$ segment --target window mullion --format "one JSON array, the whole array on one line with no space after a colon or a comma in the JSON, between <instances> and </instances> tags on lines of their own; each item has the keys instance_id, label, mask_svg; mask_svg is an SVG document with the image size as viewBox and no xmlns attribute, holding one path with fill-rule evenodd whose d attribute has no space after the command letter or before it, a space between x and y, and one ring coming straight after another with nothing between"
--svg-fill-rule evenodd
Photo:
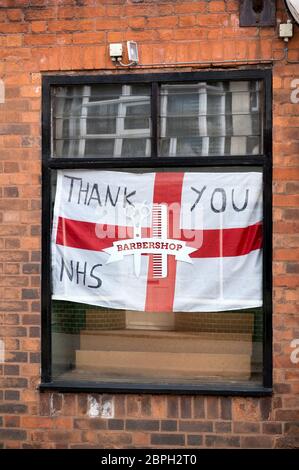
<instances>
[{"instance_id":1,"label":"window mullion","mask_svg":"<svg viewBox=\"0 0 299 470\"><path fill-rule=\"evenodd\" d=\"M152 84L151 91L151 133L152 137L151 142L152 140L151 149L151 157L157 157L158 155L158 149L159 127L159 86L157 82L153 82Z\"/></svg>"}]
</instances>

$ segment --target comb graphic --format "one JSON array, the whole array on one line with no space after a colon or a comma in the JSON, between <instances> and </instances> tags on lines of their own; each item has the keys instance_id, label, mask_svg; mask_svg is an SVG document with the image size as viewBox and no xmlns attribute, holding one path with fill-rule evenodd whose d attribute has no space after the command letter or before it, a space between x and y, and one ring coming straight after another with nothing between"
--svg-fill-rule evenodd
<instances>
[{"instance_id":1,"label":"comb graphic","mask_svg":"<svg viewBox=\"0 0 299 470\"><path fill-rule=\"evenodd\" d=\"M167 206L162 204L153 204L152 209L152 237L157 239L161 238L166 239L168 238L168 219ZM159 253L153 255L153 270L152 277L155 279L163 278L167 277L167 253Z\"/></svg>"}]
</instances>

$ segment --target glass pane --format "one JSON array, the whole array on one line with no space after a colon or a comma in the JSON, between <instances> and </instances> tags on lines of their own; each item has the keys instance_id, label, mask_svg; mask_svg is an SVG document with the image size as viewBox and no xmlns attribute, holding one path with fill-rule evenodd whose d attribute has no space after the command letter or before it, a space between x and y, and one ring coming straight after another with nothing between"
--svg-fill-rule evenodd
<instances>
[{"instance_id":1,"label":"glass pane","mask_svg":"<svg viewBox=\"0 0 299 470\"><path fill-rule=\"evenodd\" d=\"M135 157L150 156L151 141L150 86L146 85L124 85L118 84L112 85L105 84L101 85L57 87L53 91L53 124L54 134L53 149L55 157L118 157L122 156ZM129 144L134 138L134 143Z\"/></svg>"},{"instance_id":2,"label":"glass pane","mask_svg":"<svg viewBox=\"0 0 299 470\"><path fill-rule=\"evenodd\" d=\"M54 379L58 381L90 381L94 382L179 384L226 383L257 385L262 383L262 348L263 326L262 287L262 172L257 168L207 168L200 170L196 169L149 171L60 170L53 174L52 285L52 346ZM133 140L127 148L132 151Z\"/></svg>"},{"instance_id":3,"label":"glass pane","mask_svg":"<svg viewBox=\"0 0 299 470\"><path fill-rule=\"evenodd\" d=\"M113 118L109 117L104 117L106 118L95 119L91 119L87 120L86 127L86 132L88 136L90 135L115 134L116 132L116 120L113 116ZM74 135L72 137L76 138L78 136Z\"/></svg>"},{"instance_id":4,"label":"glass pane","mask_svg":"<svg viewBox=\"0 0 299 470\"><path fill-rule=\"evenodd\" d=\"M227 81L223 82L171 84L162 85L160 91L160 136L159 151L161 156L204 156L227 155L254 155L262 152L262 101L261 96L263 84L259 81ZM222 139L215 139L216 136Z\"/></svg>"}]
</instances>

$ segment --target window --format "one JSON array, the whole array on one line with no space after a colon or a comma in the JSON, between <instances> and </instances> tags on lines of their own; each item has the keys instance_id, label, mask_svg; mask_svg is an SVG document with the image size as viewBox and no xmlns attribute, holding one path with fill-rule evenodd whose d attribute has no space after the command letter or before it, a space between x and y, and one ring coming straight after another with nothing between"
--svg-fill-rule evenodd
<instances>
[{"instance_id":1,"label":"window","mask_svg":"<svg viewBox=\"0 0 299 470\"><path fill-rule=\"evenodd\" d=\"M165 391L176 390L204 393L267 394L271 389L271 73L267 70L107 76L45 76L43 82L43 373L41 388L72 390Z\"/></svg>"},{"instance_id":2,"label":"window","mask_svg":"<svg viewBox=\"0 0 299 470\"><path fill-rule=\"evenodd\" d=\"M59 157L104 157L109 156L120 157L133 155L137 157L150 156L151 130L150 101L150 86L141 84L131 85L123 85L119 84L113 85L104 85L59 87L55 89L54 100L54 128L55 132L54 145L54 156Z\"/></svg>"}]
</instances>

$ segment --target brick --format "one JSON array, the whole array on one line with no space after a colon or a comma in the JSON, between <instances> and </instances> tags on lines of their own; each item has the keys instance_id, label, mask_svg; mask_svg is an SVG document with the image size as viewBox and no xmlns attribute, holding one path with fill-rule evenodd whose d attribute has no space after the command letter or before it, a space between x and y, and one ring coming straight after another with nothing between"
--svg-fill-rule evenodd
<instances>
[{"instance_id":1,"label":"brick","mask_svg":"<svg viewBox=\"0 0 299 470\"><path fill-rule=\"evenodd\" d=\"M28 32L29 26L28 24L18 24L10 23L12 24L6 23L0 23L0 33L6 34L24 33Z\"/></svg>"},{"instance_id":2,"label":"brick","mask_svg":"<svg viewBox=\"0 0 299 470\"><path fill-rule=\"evenodd\" d=\"M185 436L182 434L160 434L156 433L151 435L151 443L152 445L163 446L184 446L185 444Z\"/></svg>"},{"instance_id":3,"label":"brick","mask_svg":"<svg viewBox=\"0 0 299 470\"><path fill-rule=\"evenodd\" d=\"M96 430L100 430L107 429L107 421L102 419L94 418L92 420L88 419L75 419L74 422L74 428L76 429L89 430L89 429Z\"/></svg>"},{"instance_id":4,"label":"brick","mask_svg":"<svg viewBox=\"0 0 299 470\"><path fill-rule=\"evenodd\" d=\"M161 431L169 431L167 432L173 431L177 431L177 421L175 420L162 420L161 423Z\"/></svg>"},{"instance_id":5,"label":"brick","mask_svg":"<svg viewBox=\"0 0 299 470\"><path fill-rule=\"evenodd\" d=\"M18 401L20 397L20 392L15 390L6 390L4 393L4 399L8 401Z\"/></svg>"},{"instance_id":6,"label":"brick","mask_svg":"<svg viewBox=\"0 0 299 470\"><path fill-rule=\"evenodd\" d=\"M191 434L192 435L187 435L187 445L189 446L193 446L198 447L203 445L203 436L199 435L195 435Z\"/></svg>"},{"instance_id":7,"label":"brick","mask_svg":"<svg viewBox=\"0 0 299 470\"><path fill-rule=\"evenodd\" d=\"M124 395L116 395L114 398L114 402L115 416L116 418L120 418L125 416L126 414L126 396Z\"/></svg>"},{"instance_id":8,"label":"brick","mask_svg":"<svg viewBox=\"0 0 299 470\"><path fill-rule=\"evenodd\" d=\"M204 15L198 15L198 25L204 27L219 27L224 26L228 24L228 20L225 14L206 14Z\"/></svg>"},{"instance_id":9,"label":"brick","mask_svg":"<svg viewBox=\"0 0 299 470\"><path fill-rule=\"evenodd\" d=\"M2 331L4 335L9 335L15 337L22 337L26 336L26 329L23 327L3 327Z\"/></svg>"},{"instance_id":10,"label":"brick","mask_svg":"<svg viewBox=\"0 0 299 470\"><path fill-rule=\"evenodd\" d=\"M155 420L143 420L140 419L136 420L127 420L126 423L126 429L132 431L132 430L151 431L155 431L159 430L159 421Z\"/></svg>"},{"instance_id":11,"label":"brick","mask_svg":"<svg viewBox=\"0 0 299 470\"><path fill-rule=\"evenodd\" d=\"M34 33L42 33L46 31L47 29L47 22L45 21L35 21L31 23L31 32Z\"/></svg>"},{"instance_id":12,"label":"brick","mask_svg":"<svg viewBox=\"0 0 299 470\"><path fill-rule=\"evenodd\" d=\"M197 418L204 418L205 416L205 401L204 397L200 396L195 396L193 400L194 417Z\"/></svg>"},{"instance_id":13,"label":"brick","mask_svg":"<svg viewBox=\"0 0 299 470\"><path fill-rule=\"evenodd\" d=\"M295 421L299 421L299 410L291 410L285 409L283 410L277 410L276 413L276 420L281 421L288 421L290 422Z\"/></svg>"},{"instance_id":14,"label":"brick","mask_svg":"<svg viewBox=\"0 0 299 470\"><path fill-rule=\"evenodd\" d=\"M181 396L180 399L180 417L183 418L191 418L192 414L192 398L188 396Z\"/></svg>"},{"instance_id":15,"label":"brick","mask_svg":"<svg viewBox=\"0 0 299 470\"><path fill-rule=\"evenodd\" d=\"M259 423L249 422L237 422L233 424L233 432L237 434L243 434L241 433L250 434L254 434L259 433L260 429L260 427Z\"/></svg>"},{"instance_id":16,"label":"brick","mask_svg":"<svg viewBox=\"0 0 299 470\"><path fill-rule=\"evenodd\" d=\"M167 16L163 17L152 17L148 18L147 23L147 25L150 29L151 27L158 28L166 28L175 27L177 24L178 19L174 16L170 16L166 17Z\"/></svg>"},{"instance_id":17,"label":"brick","mask_svg":"<svg viewBox=\"0 0 299 470\"><path fill-rule=\"evenodd\" d=\"M21 9L11 9L7 10L7 16L10 21L22 21L23 17L23 13Z\"/></svg>"},{"instance_id":18,"label":"brick","mask_svg":"<svg viewBox=\"0 0 299 470\"><path fill-rule=\"evenodd\" d=\"M167 408L166 397L163 395L156 395L151 397L151 417L153 418L157 418L162 419L166 417L167 417Z\"/></svg>"},{"instance_id":19,"label":"brick","mask_svg":"<svg viewBox=\"0 0 299 470\"><path fill-rule=\"evenodd\" d=\"M0 404L0 413L6 414L25 413L27 410L27 406L22 404L14 404L10 403L12 404Z\"/></svg>"},{"instance_id":20,"label":"brick","mask_svg":"<svg viewBox=\"0 0 299 470\"><path fill-rule=\"evenodd\" d=\"M188 432L212 432L213 428L213 423L209 421L204 421L193 420L189 421L180 421L179 424L179 431Z\"/></svg>"},{"instance_id":21,"label":"brick","mask_svg":"<svg viewBox=\"0 0 299 470\"><path fill-rule=\"evenodd\" d=\"M263 397L260 401L260 407L261 419L265 421L269 419L270 417L271 410L272 404L271 398L267 397Z\"/></svg>"},{"instance_id":22,"label":"brick","mask_svg":"<svg viewBox=\"0 0 299 470\"><path fill-rule=\"evenodd\" d=\"M232 429L232 426L231 422L226 422L228 421L223 422L219 421L220 422L216 421L215 424L215 432L218 433L230 433Z\"/></svg>"},{"instance_id":23,"label":"brick","mask_svg":"<svg viewBox=\"0 0 299 470\"><path fill-rule=\"evenodd\" d=\"M227 397L221 397L220 400L220 415L221 419L226 420L231 420L232 418L232 407L231 398Z\"/></svg>"},{"instance_id":24,"label":"brick","mask_svg":"<svg viewBox=\"0 0 299 470\"><path fill-rule=\"evenodd\" d=\"M19 261L28 261L28 252L22 251L7 251L5 252L0 252L0 262L2 261L6 262Z\"/></svg>"},{"instance_id":25,"label":"brick","mask_svg":"<svg viewBox=\"0 0 299 470\"><path fill-rule=\"evenodd\" d=\"M56 12L54 8L49 8L47 9L44 8L40 9L28 9L25 14L25 19L26 21L37 20L42 19L40 20L55 18L56 16Z\"/></svg>"},{"instance_id":26,"label":"brick","mask_svg":"<svg viewBox=\"0 0 299 470\"><path fill-rule=\"evenodd\" d=\"M4 197L9 198L15 198L19 196L19 191L17 187L5 187L3 188L4 192Z\"/></svg>"},{"instance_id":27,"label":"brick","mask_svg":"<svg viewBox=\"0 0 299 470\"><path fill-rule=\"evenodd\" d=\"M118 419L112 419L108 420L108 429L115 430L123 430L124 428L124 420Z\"/></svg>"},{"instance_id":28,"label":"brick","mask_svg":"<svg viewBox=\"0 0 299 470\"><path fill-rule=\"evenodd\" d=\"M31 46L50 45L55 44L56 40L56 37L52 34L35 34L31 35L26 35L24 42L26 46Z\"/></svg>"},{"instance_id":29,"label":"brick","mask_svg":"<svg viewBox=\"0 0 299 470\"><path fill-rule=\"evenodd\" d=\"M39 274L40 272L40 265L36 263L24 263L22 267L22 270L24 274Z\"/></svg>"},{"instance_id":30,"label":"brick","mask_svg":"<svg viewBox=\"0 0 299 470\"><path fill-rule=\"evenodd\" d=\"M285 434L293 437L295 436L299 436L299 422L289 422L285 423L284 424L284 432ZM280 429L280 434L281 432L281 427ZM275 433L278 434L278 432ZM277 425L278 427L278 424Z\"/></svg>"},{"instance_id":31,"label":"brick","mask_svg":"<svg viewBox=\"0 0 299 470\"><path fill-rule=\"evenodd\" d=\"M16 239L6 239L5 242L5 249L16 249L20 248L20 240ZM28 284L24 284L22 285L26 285Z\"/></svg>"},{"instance_id":32,"label":"brick","mask_svg":"<svg viewBox=\"0 0 299 470\"><path fill-rule=\"evenodd\" d=\"M41 255L39 251L33 251L31 255L31 257L30 261L35 262L37 262L41 260Z\"/></svg>"},{"instance_id":33,"label":"brick","mask_svg":"<svg viewBox=\"0 0 299 470\"><path fill-rule=\"evenodd\" d=\"M10 286L15 287L20 287L28 285L28 280L26 277L16 276L0 276L0 284L6 286L6 287Z\"/></svg>"},{"instance_id":34,"label":"brick","mask_svg":"<svg viewBox=\"0 0 299 470\"><path fill-rule=\"evenodd\" d=\"M223 1L212 1L214 2L210 2L208 6L208 11L211 12L221 12L225 11L225 2Z\"/></svg>"},{"instance_id":35,"label":"brick","mask_svg":"<svg viewBox=\"0 0 299 470\"><path fill-rule=\"evenodd\" d=\"M30 327L29 330L29 336L32 338L40 338L40 327Z\"/></svg>"},{"instance_id":36,"label":"brick","mask_svg":"<svg viewBox=\"0 0 299 470\"><path fill-rule=\"evenodd\" d=\"M32 312L40 312L41 308L40 302L32 302L31 307Z\"/></svg>"},{"instance_id":37,"label":"brick","mask_svg":"<svg viewBox=\"0 0 299 470\"><path fill-rule=\"evenodd\" d=\"M297 168L274 168L273 171L273 178L277 181L295 181L299 179L299 169Z\"/></svg>"},{"instance_id":38,"label":"brick","mask_svg":"<svg viewBox=\"0 0 299 470\"><path fill-rule=\"evenodd\" d=\"M150 396L144 395L146 396L128 396L127 399L127 415L131 417L151 416L151 400Z\"/></svg>"},{"instance_id":39,"label":"brick","mask_svg":"<svg viewBox=\"0 0 299 470\"><path fill-rule=\"evenodd\" d=\"M110 18L112 17L107 18L103 17L105 18L97 19L96 22L96 26L95 26L97 30L114 30L118 31L126 29L126 26L125 21L118 18Z\"/></svg>"},{"instance_id":40,"label":"brick","mask_svg":"<svg viewBox=\"0 0 299 470\"><path fill-rule=\"evenodd\" d=\"M287 194L299 193L299 182L293 182L291 183L286 183L285 190Z\"/></svg>"},{"instance_id":41,"label":"brick","mask_svg":"<svg viewBox=\"0 0 299 470\"><path fill-rule=\"evenodd\" d=\"M7 440L15 440L22 441L26 440L27 436L27 434L25 431L17 429L0 429L0 439Z\"/></svg>"},{"instance_id":42,"label":"brick","mask_svg":"<svg viewBox=\"0 0 299 470\"><path fill-rule=\"evenodd\" d=\"M20 426L20 416L17 416L13 415L11 416L6 416L4 417L4 421L5 427L15 428Z\"/></svg>"},{"instance_id":43,"label":"brick","mask_svg":"<svg viewBox=\"0 0 299 470\"><path fill-rule=\"evenodd\" d=\"M98 448L112 448L110 447L127 448L132 445L132 434L121 432L123 433L112 432L114 433L111 433L101 432L97 434Z\"/></svg>"},{"instance_id":44,"label":"brick","mask_svg":"<svg viewBox=\"0 0 299 470\"><path fill-rule=\"evenodd\" d=\"M275 444L274 447L280 449L298 449L299 447L299 438L297 437L280 437L275 440Z\"/></svg>"},{"instance_id":45,"label":"brick","mask_svg":"<svg viewBox=\"0 0 299 470\"><path fill-rule=\"evenodd\" d=\"M138 29L142 30L146 25L146 21L145 17L136 17L128 20L128 26L134 30L138 30Z\"/></svg>"},{"instance_id":46,"label":"brick","mask_svg":"<svg viewBox=\"0 0 299 470\"><path fill-rule=\"evenodd\" d=\"M299 249L293 249L295 248L290 249L284 248L280 248L282 249L276 249L274 252L274 257L276 260L289 261L293 261L299 259Z\"/></svg>"},{"instance_id":47,"label":"brick","mask_svg":"<svg viewBox=\"0 0 299 470\"><path fill-rule=\"evenodd\" d=\"M175 6L175 12L181 14L193 12L197 13L198 12L204 12L205 8L204 2L192 2L188 1L190 2L180 2L176 5Z\"/></svg>"},{"instance_id":48,"label":"brick","mask_svg":"<svg viewBox=\"0 0 299 470\"><path fill-rule=\"evenodd\" d=\"M40 347L40 341L36 339L25 338L21 340L21 347L22 351L30 351L37 352L39 355Z\"/></svg>"},{"instance_id":49,"label":"brick","mask_svg":"<svg viewBox=\"0 0 299 470\"><path fill-rule=\"evenodd\" d=\"M219 399L216 397L207 397L206 401L207 409L207 418L213 419L219 417Z\"/></svg>"},{"instance_id":50,"label":"brick","mask_svg":"<svg viewBox=\"0 0 299 470\"><path fill-rule=\"evenodd\" d=\"M94 44L98 44L105 41L104 40L105 38L104 33L100 32L96 32L98 33L74 33L72 37L73 39L73 43L76 44L84 44L89 43Z\"/></svg>"},{"instance_id":51,"label":"brick","mask_svg":"<svg viewBox=\"0 0 299 470\"><path fill-rule=\"evenodd\" d=\"M28 354L24 352L11 352L8 354L6 354L6 362L10 362L14 363L15 362L20 363L24 363L28 361ZM25 387L27 383L25 379L22 379L25 381L20 383L24 383L24 387Z\"/></svg>"},{"instance_id":52,"label":"brick","mask_svg":"<svg viewBox=\"0 0 299 470\"><path fill-rule=\"evenodd\" d=\"M20 272L20 264L18 263L5 263L4 268L4 274L10 274L8 275L19 274Z\"/></svg>"},{"instance_id":53,"label":"brick","mask_svg":"<svg viewBox=\"0 0 299 470\"><path fill-rule=\"evenodd\" d=\"M217 435L206 435L205 439L205 443L207 447L225 448L229 448L231 447L236 448L240 447L240 437L236 436L229 436L223 435L225 436Z\"/></svg>"},{"instance_id":54,"label":"brick","mask_svg":"<svg viewBox=\"0 0 299 470\"><path fill-rule=\"evenodd\" d=\"M4 365L4 374L7 375L19 375L19 366L17 365Z\"/></svg>"},{"instance_id":55,"label":"brick","mask_svg":"<svg viewBox=\"0 0 299 470\"><path fill-rule=\"evenodd\" d=\"M244 448L248 449L257 448L262 448L266 449L268 448L272 448L272 438L269 436L264 436L258 435L260 436L241 436L241 447Z\"/></svg>"},{"instance_id":56,"label":"brick","mask_svg":"<svg viewBox=\"0 0 299 470\"><path fill-rule=\"evenodd\" d=\"M25 314L22 321L23 323L23 325L39 325L40 323L40 315L30 314Z\"/></svg>"},{"instance_id":57,"label":"brick","mask_svg":"<svg viewBox=\"0 0 299 470\"><path fill-rule=\"evenodd\" d=\"M234 421L258 421L260 418L259 401L255 399L245 398L237 398L233 400L232 407L232 415Z\"/></svg>"},{"instance_id":58,"label":"brick","mask_svg":"<svg viewBox=\"0 0 299 470\"><path fill-rule=\"evenodd\" d=\"M39 294L37 289L22 289L22 299L37 299L39 298Z\"/></svg>"},{"instance_id":59,"label":"brick","mask_svg":"<svg viewBox=\"0 0 299 470\"><path fill-rule=\"evenodd\" d=\"M31 364L34 363L40 363L41 361L41 356L40 352L30 352L30 357L29 361Z\"/></svg>"},{"instance_id":60,"label":"brick","mask_svg":"<svg viewBox=\"0 0 299 470\"><path fill-rule=\"evenodd\" d=\"M270 422L266 423L263 423L262 426L262 434L282 434L282 425L281 423L277 423Z\"/></svg>"},{"instance_id":61,"label":"brick","mask_svg":"<svg viewBox=\"0 0 299 470\"><path fill-rule=\"evenodd\" d=\"M105 7L106 6L98 4L96 8L92 7L70 8L60 8L58 12L58 18L62 18L77 19L78 17L85 18L93 18L103 16L105 16L106 12Z\"/></svg>"},{"instance_id":62,"label":"brick","mask_svg":"<svg viewBox=\"0 0 299 470\"><path fill-rule=\"evenodd\" d=\"M27 416L23 416L21 419L21 426L27 429L63 429L67 429L71 427L72 421L70 417L51 417Z\"/></svg>"},{"instance_id":63,"label":"brick","mask_svg":"<svg viewBox=\"0 0 299 470\"><path fill-rule=\"evenodd\" d=\"M189 27L193 26L197 24L197 17L194 15L184 15L186 16L181 16L179 19L179 27Z\"/></svg>"}]
</instances>

